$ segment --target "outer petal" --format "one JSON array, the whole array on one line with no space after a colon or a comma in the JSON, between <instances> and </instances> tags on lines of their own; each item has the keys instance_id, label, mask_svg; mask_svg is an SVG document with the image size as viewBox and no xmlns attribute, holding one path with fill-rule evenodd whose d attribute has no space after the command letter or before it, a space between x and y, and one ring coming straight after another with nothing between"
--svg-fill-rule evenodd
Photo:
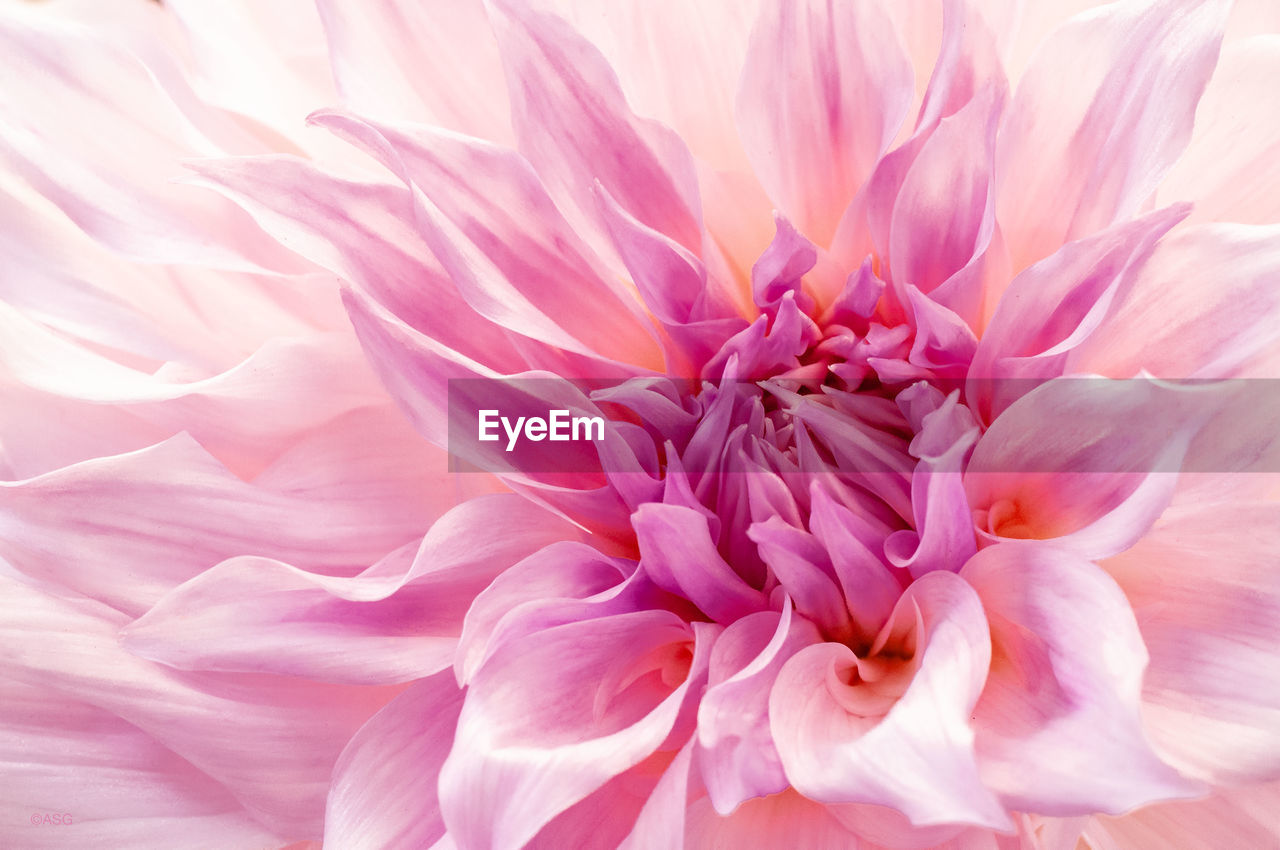
<instances>
[{"instance_id":1,"label":"outer petal","mask_svg":"<svg viewBox=\"0 0 1280 850\"><path fill-rule=\"evenodd\" d=\"M10 5L0 19L0 59L6 78L25 80L22 86L6 86L0 105L0 158L94 238L123 255L148 261L187 263L250 271L299 271L306 268L237 210L220 199L170 182L181 173L180 158L221 153L223 144L245 145L251 153L260 149L244 137L227 139L225 133L198 125L181 112L137 56L68 21ZM112 144L103 144L99 136L82 131L87 126L111 127Z\"/></svg>"},{"instance_id":2,"label":"outer petal","mask_svg":"<svg viewBox=\"0 0 1280 850\"><path fill-rule=\"evenodd\" d=\"M314 108L333 101L334 88L319 15L313 0L283 0L266 5L245 0L208 4L193 0L174 0L164 4L167 12L178 19L191 57L192 81L203 100L234 113L251 116L284 136L296 136L302 119Z\"/></svg>"},{"instance_id":3,"label":"outer petal","mask_svg":"<svg viewBox=\"0 0 1280 850\"><path fill-rule=\"evenodd\" d=\"M1221 60L1197 108L1195 126L1188 147L1161 185L1157 195L1160 204L1173 200L1194 200L1193 221L1227 221L1254 224L1272 224L1280 220L1280 123L1272 110L1258 107L1271 98L1270 82L1280 76L1280 35L1272 34L1224 47Z\"/></svg>"},{"instance_id":4,"label":"outer petal","mask_svg":"<svg viewBox=\"0 0 1280 850\"><path fill-rule=\"evenodd\" d=\"M1177 766L1216 782L1275 779L1280 772L1280 675L1274 659L1280 648L1280 574L1275 564L1280 545L1280 507L1273 504L1226 503L1173 508L1137 546L1103 565L1115 576L1134 607L1152 661L1142 689L1149 732L1162 752Z\"/></svg>"},{"instance_id":5,"label":"outer petal","mask_svg":"<svg viewBox=\"0 0 1280 850\"><path fill-rule=\"evenodd\" d=\"M699 254L702 228L698 188L692 158L681 139L664 126L636 117L628 107L614 73L596 49L562 20L509 0L494 0L489 8L508 76L518 147L539 172L563 210L577 210L575 221L597 222L592 189L597 179L631 216Z\"/></svg>"},{"instance_id":6,"label":"outer petal","mask_svg":"<svg viewBox=\"0 0 1280 850\"><path fill-rule=\"evenodd\" d=\"M678 132L698 159L717 169L748 170L733 121L733 99L747 49L750 28L755 19L759 0L730 4L690 4L681 0L620 0L605 7L592 0L558 0L551 5L600 48L618 74L628 101L638 114L655 117Z\"/></svg>"},{"instance_id":7,"label":"outer petal","mask_svg":"<svg viewBox=\"0 0 1280 850\"><path fill-rule=\"evenodd\" d=\"M1009 808L1057 816L1126 811L1149 802L1204 793L1202 785L1185 779L1158 758L1145 736L1140 715L1140 695L1147 656L1134 616L1118 586L1095 565L1075 555L1045 546L1003 544L987 548L969 561L960 574L980 595L991 627L993 659L986 686L973 714L983 783L999 793Z\"/></svg>"},{"instance_id":8,"label":"outer petal","mask_svg":"<svg viewBox=\"0 0 1280 850\"><path fill-rule=\"evenodd\" d=\"M97 707L128 722L225 787L253 817L280 834L305 837L319 834L330 773L341 747L390 694L381 689L328 686L277 677L178 673L129 655L118 646L116 634L127 618L95 602L53 597L0 575L0 621L5 652L4 680L56 691L64 706L80 702Z\"/></svg>"},{"instance_id":9,"label":"outer petal","mask_svg":"<svg viewBox=\"0 0 1280 850\"><path fill-rule=\"evenodd\" d=\"M943 118L924 144L904 178L893 207L888 248L890 274L900 293L908 284L929 295L985 252L994 229L994 188L993 165L995 133L1007 93L1002 82L983 89L954 114ZM962 287L970 292L950 292L959 282L935 294L935 298L973 323L980 308L979 294L973 285Z\"/></svg>"},{"instance_id":10,"label":"outer petal","mask_svg":"<svg viewBox=\"0 0 1280 850\"><path fill-rule=\"evenodd\" d=\"M240 850L247 846L280 846L285 838L255 822L225 788L205 775L149 735L109 712L42 685L19 685L7 679L12 671L5 669L6 681L0 691L0 773L5 776L5 787L0 793L0 840L6 847L51 850L72 846L95 850L114 850L124 846L146 850L171 850L175 834L213 850ZM35 823L33 819L55 814L69 822Z\"/></svg>"},{"instance_id":11,"label":"outer petal","mask_svg":"<svg viewBox=\"0 0 1280 850\"><path fill-rule=\"evenodd\" d=\"M1180 479L1177 473L1205 419L1205 402L1195 388L1168 387L1154 382L1064 378L1043 384L1022 397L997 418L978 441L964 474L964 485L981 533L986 537L1051 539L1089 559L1107 557L1134 545L1171 502Z\"/></svg>"},{"instance_id":12,"label":"outer petal","mask_svg":"<svg viewBox=\"0 0 1280 850\"><path fill-rule=\"evenodd\" d=\"M598 352L628 362L654 362L655 346L630 294L622 291L558 211L527 162L514 151L435 131L392 127L335 113L319 113L311 120L336 132L374 156L408 185L413 196L411 218L472 309L495 323L544 342L584 354ZM563 309L570 300L579 307L573 311Z\"/></svg>"},{"instance_id":13,"label":"outer petal","mask_svg":"<svg viewBox=\"0 0 1280 850\"><path fill-rule=\"evenodd\" d=\"M28 481L0 484L0 553L31 578L73 589L138 616L165 592L226 558L247 553L275 557L316 570L339 572L367 565L420 534L429 502L403 491L381 500L365 487L331 490L313 501L305 497L306 489L250 485L235 477L187 437L181 436L138 453L91 461ZM130 581L119 580L123 569Z\"/></svg>"},{"instance_id":14,"label":"outer petal","mask_svg":"<svg viewBox=\"0 0 1280 850\"><path fill-rule=\"evenodd\" d=\"M815 850L845 850L861 846L856 835L847 829L822 805L806 798L791 789L778 794L747 801L727 817L718 816L708 800L700 800L690 805L686 818L688 822L685 847L691 850L710 850L714 848L749 847L770 850L798 847Z\"/></svg>"},{"instance_id":15,"label":"outer petal","mask_svg":"<svg viewBox=\"0 0 1280 850\"><path fill-rule=\"evenodd\" d=\"M738 95L737 117L744 146L759 178L775 203L806 236L823 247L830 241L842 213L897 132L912 101L912 72L890 21L873 2L826 3L767 0L754 29Z\"/></svg>"},{"instance_id":16,"label":"outer petal","mask_svg":"<svg viewBox=\"0 0 1280 850\"><path fill-rule=\"evenodd\" d=\"M200 183L228 195L251 213L264 229L302 255L337 274L379 302L388 311L415 330L430 334L439 344L498 368L516 371L524 362L503 330L475 314L431 252L414 225L412 195L406 187L340 179L302 160L282 156L201 162L194 166Z\"/></svg>"},{"instance_id":17,"label":"outer petal","mask_svg":"<svg viewBox=\"0 0 1280 850\"><path fill-rule=\"evenodd\" d=\"M1135 273L1134 282L1110 318L1072 355L1072 370L1130 377L1142 370L1166 378L1274 377L1280 373L1280 325L1274 320L1280 310L1280 293L1274 283L1280 271L1280 227L1210 224L1186 228L1170 235L1157 246L1149 261ZM1187 274L1189 268L1213 270L1212 283L1197 274ZM1132 328L1144 328L1139 335Z\"/></svg>"},{"instance_id":18,"label":"outer petal","mask_svg":"<svg viewBox=\"0 0 1280 850\"><path fill-rule=\"evenodd\" d=\"M467 684L486 659L505 641L519 639L535 630L611 613L611 607L589 605L592 601L605 603L609 591L621 584L624 577L623 562L605 556L590 546L573 541L546 546L503 572L487 585L467 611L454 666L459 683ZM584 604L572 605L582 600L589 600Z\"/></svg>"},{"instance_id":19,"label":"outer petal","mask_svg":"<svg viewBox=\"0 0 1280 850\"><path fill-rule=\"evenodd\" d=\"M1000 178L998 218L1018 270L1048 254L1058 246L1136 214L1189 141L1198 99L1213 70L1230 3L1219 0L1173 0L1154 4L1141 0L1129 0L1073 18L1045 42L1018 87L1001 135L996 168Z\"/></svg>"},{"instance_id":20,"label":"outer petal","mask_svg":"<svg viewBox=\"0 0 1280 850\"><path fill-rule=\"evenodd\" d=\"M335 765L333 783L326 806L325 846L339 850L380 850L391 847L428 847L445 832L437 795L438 773L450 749L463 694L447 671L418 681L372 717L352 738Z\"/></svg>"},{"instance_id":21,"label":"outer petal","mask_svg":"<svg viewBox=\"0 0 1280 850\"><path fill-rule=\"evenodd\" d=\"M1275 783L1261 786L1223 789L1213 796L1201 801L1173 803L1148 807L1120 818L1097 817L1084 829L1084 837L1092 850L1125 850L1129 848L1194 846L1272 847L1280 840L1280 819L1277 815L1280 790Z\"/></svg>"},{"instance_id":22,"label":"outer petal","mask_svg":"<svg viewBox=\"0 0 1280 850\"><path fill-rule=\"evenodd\" d=\"M1025 386L1024 381L1043 380L1076 371L1069 364L1070 353L1088 341L1110 315L1114 316L1118 302L1134 287L1157 241L1190 212L1184 204L1111 227L1100 233L1069 244L1018 274L1004 291L980 339L972 361L966 393L970 403L988 423L999 415ZM1137 370L1106 372L1117 377L1133 377ZM1124 327L1132 337L1132 323L1111 325L1116 329Z\"/></svg>"},{"instance_id":23,"label":"outer petal","mask_svg":"<svg viewBox=\"0 0 1280 850\"><path fill-rule=\"evenodd\" d=\"M354 578L315 575L279 562L242 557L219 564L173 591L124 631L125 646L137 654L183 669L281 673L328 681L370 684L401 682L426 676L452 665L465 614L475 597L507 567L544 545L575 533L572 527L525 500L508 494L472 499L441 517L421 543L404 547Z\"/></svg>"},{"instance_id":24,"label":"outer petal","mask_svg":"<svg viewBox=\"0 0 1280 850\"><path fill-rule=\"evenodd\" d=\"M801 650L784 665L769 700L770 726L786 773L794 788L808 797L828 803L860 802L888 806L904 813L917 826L962 822L1004 829L1010 823L1007 815L979 780L969 719L983 685L991 653L987 627L978 598L966 583L951 573L933 572L916 581L903 597L878 644L890 636L914 648L915 675L905 691L881 718L854 713L843 703L858 696L840 677L855 661L852 651L842 645L826 643Z\"/></svg>"},{"instance_id":25,"label":"outer petal","mask_svg":"<svg viewBox=\"0 0 1280 850\"><path fill-rule=\"evenodd\" d=\"M441 801L446 823L460 844L512 848L522 846L552 818L651 754L670 734L687 693L703 682L712 631L703 630L695 650L694 633L675 615L661 611L637 612L555 627L498 650L473 678L460 719L456 743L441 773Z\"/></svg>"},{"instance_id":26,"label":"outer petal","mask_svg":"<svg viewBox=\"0 0 1280 850\"><path fill-rule=\"evenodd\" d=\"M694 748L691 740L678 753L655 787L638 816L634 827L619 846L619 850L644 850L655 847L677 848L683 846L685 841L685 813L688 803L689 782Z\"/></svg>"},{"instance_id":27,"label":"outer petal","mask_svg":"<svg viewBox=\"0 0 1280 850\"><path fill-rule=\"evenodd\" d=\"M364 115L442 125L474 135L505 142L511 137L505 84L497 46L480 0L453 0L425 3L384 0L361 4L348 0L319 0L318 7L329 43L335 80L347 105Z\"/></svg>"}]
</instances>

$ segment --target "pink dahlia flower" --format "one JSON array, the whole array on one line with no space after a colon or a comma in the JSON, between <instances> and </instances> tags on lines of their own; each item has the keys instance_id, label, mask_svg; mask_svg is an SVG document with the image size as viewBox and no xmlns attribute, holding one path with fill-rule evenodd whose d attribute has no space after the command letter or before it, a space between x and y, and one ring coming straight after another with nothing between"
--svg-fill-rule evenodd
<instances>
[{"instance_id":1,"label":"pink dahlia flower","mask_svg":"<svg viewBox=\"0 0 1280 850\"><path fill-rule=\"evenodd\" d=\"M741 848L1050 850L1280 846L1280 487L1276 486L1280 325L1280 10L1251 0L832 2L194 0L53 0L0 7L0 391L0 846L18 848ZM487 442L473 429L485 409L515 419L558 410L599 422L599 437L555 447L531 426Z\"/></svg>"}]
</instances>

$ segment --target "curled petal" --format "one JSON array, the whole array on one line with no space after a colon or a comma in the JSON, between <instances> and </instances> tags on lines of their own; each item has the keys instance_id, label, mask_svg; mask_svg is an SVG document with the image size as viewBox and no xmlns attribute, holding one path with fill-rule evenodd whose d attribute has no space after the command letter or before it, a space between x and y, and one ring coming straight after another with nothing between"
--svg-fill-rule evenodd
<instances>
[{"instance_id":1,"label":"curled petal","mask_svg":"<svg viewBox=\"0 0 1280 850\"><path fill-rule=\"evenodd\" d=\"M688 694L705 681L707 658L715 633L714 627L691 629L678 617L666 611L646 610L554 627L498 649L478 671L469 686L454 746L440 776L441 807L449 830L463 846L520 847L558 814L655 752L672 732Z\"/></svg>"},{"instance_id":2,"label":"curled petal","mask_svg":"<svg viewBox=\"0 0 1280 850\"><path fill-rule=\"evenodd\" d=\"M808 798L828 803L858 802L889 806L905 814L917 826L962 822L1002 829L1011 825L1006 813L980 782L969 719L981 691L990 659L990 640L980 602L971 588L953 573L934 572L916 581L901 599L869 660L891 640L899 653L910 652L911 660L898 665L895 678L912 675L909 683L878 679L877 663L865 668L867 680L851 686L844 678L856 670L863 677L865 662L843 645L827 643L804 648L784 664L769 700L770 725L785 772L793 787Z\"/></svg>"}]
</instances>

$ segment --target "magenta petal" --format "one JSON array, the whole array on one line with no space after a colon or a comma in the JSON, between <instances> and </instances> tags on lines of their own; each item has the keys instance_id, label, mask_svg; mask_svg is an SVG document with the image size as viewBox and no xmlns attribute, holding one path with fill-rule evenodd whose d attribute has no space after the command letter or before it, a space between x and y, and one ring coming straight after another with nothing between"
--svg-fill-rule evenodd
<instances>
[{"instance_id":1,"label":"magenta petal","mask_svg":"<svg viewBox=\"0 0 1280 850\"><path fill-rule=\"evenodd\" d=\"M768 606L763 594L746 583L720 556L712 539L707 517L698 511L674 505L649 503L641 506L633 515L633 524L640 550L642 567L658 585L687 598L715 620L727 623Z\"/></svg>"},{"instance_id":2,"label":"magenta petal","mask_svg":"<svg viewBox=\"0 0 1280 850\"><path fill-rule=\"evenodd\" d=\"M882 535L878 535L866 520L833 499L821 485L815 483L811 488L811 530L827 551L841 586L847 608L861 638L869 643L887 621L902 591L902 587L880 552Z\"/></svg>"}]
</instances>

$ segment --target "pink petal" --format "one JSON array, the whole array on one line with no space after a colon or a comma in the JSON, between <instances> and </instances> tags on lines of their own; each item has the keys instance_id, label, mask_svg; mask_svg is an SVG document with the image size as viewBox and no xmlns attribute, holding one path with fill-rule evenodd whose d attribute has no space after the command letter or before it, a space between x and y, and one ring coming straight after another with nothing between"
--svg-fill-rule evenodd
<instances>
[{"instance_id":1,"label":"pink petal","mask_svg":"<svg viewBox=\"0 0 1280 850\"><path fill-rule=\"evenodd\" d=\"M792 599L798 612L810 620L828 635L843 637L851 632L849 615L822 545L809 533L788 523L776 514L763 522L754 522L747 529L748 538L757 545L761 557L778 583Z\"/></svg>"},{"instance_id":2,"label":"pink petal","mask_svg":"<svg viewBox=\"0 0 1280 850\"><path fill-rule=\"evenodd\" d=\"M2 106L7 114L22 115L22 120L6 120L0 130L0 158L95 239L120 254L150 262L174 262L248 271L303 271L306 266L264 234L245 215L221 199L171 182L182 173L180 159L223 152L218 143L247 144L250 153L259 150L251 139L225 139L226 122L206 135L182 112L136 55L66 20L21 9L9 9L0 23L0 67L6 77L27 81L7 88ZM111 144L81 129L85 126L111 127Z\"/></svg>"},{"instance_id":3,"label":"pink petal","mask_svg":"<svg viewBox=\"0 0 1280 850\"><path fill-rule=\"evenodd\" d=\"M611 239L648 309L670 335L675 349L668 358L668 374L699 374L707 360L715 354L723 340L740 331L747 324L736 312L727 292L722 291L721 284L710 280L703 262L678 243L633 218L601 187L598 192L602 217Z\"/></svg>"},{"instance_id":4,"label":"pink petal","mask_svg":"<svg viewBox=\"0 0 1280 850\"><path fill-rule=\"evenodd\" d=\"M503 643L518 639L532 631L607 613L603 606L565 606L556 604L576 600L596 599L621 583L625 575L621 563L584 544L570 542L550 545L532 554L494 578L476 598L467 612L454 664L459 683L468 683L485 660ZM514 621L520 621L520 630L513 629Z\"/></svg>"},{"instance_id":5,"label":"pink petal","mask_svg":"<svg viewBox=\"0 0 1280 850\"><path fill-rule=\"evenodd\" d=\"M633 515L632 521L640 551L642 567L656 584L688 599L714 620L727 623L768 606L763 594L746 583L721 557L711 536L707 517L691 509L672 504L643 504Z\"/></svg>"},{"instance_id":6,"label":"pink petal","mask_svg":"<svg viewBox=\"0 0 1280 850\"><path fill-rule=\"evenodd\" d=\"M767 0L753 32L739 90L737 108L738 127L746 151L769 196L798 229L818 245L828 245L843 212L897 132L912 99L912 72L889 19L872 3L862 2L836 5Z\"/></svg>"},{"instance_id":7,"label":"pink petal","mask_svg":"<svg viewBox=\"0 0 1280 850\"><path fill-rule=\"evenodd\" d=\"M583 354L596 352L634 363L652 362L657 350L635 304L562 217L528 163L514 151L431 130L398 128L331 112L312 115L312 122L331 130L371 154L407 184L414 198L408 214L471 308L497 324L543 342ZM570 298L579 308L568 312L562 307Z\"/></svg>"},{"instance_id":8,"label":"pink petal","mask_svg":"<svg viewBox=\"0 0 1280 850\"><path fill-rule=\"evenodd\" d=\"M1133 288L1158 240L1188 214L1188 208L1182 204L1116 226L1067 245L1017 275L1003 293L981 337L971 365L967 394L978 413L989 422L1001 413L1023 385L1022 379L1047 379L1071 372L1068 356L1102 327L1107 316L1115 313L1120 299ZM1110 372L1117 377L1133 377L1137 370Z\"/></svg>"},{"instance_id":9,"label":"pink petal","mask_svg":"<svg viewBox=\"0 0 1280 850\"><path fill-rule=\"evenodd\" d=\"M64 703L81 702L109 712L137 728L228 789L255 820L282 835L308 836L320 834L325 794L334 763L347 740L391 694L381 689L322 685L281 677L178 673L130 655L118 646L116 634L128 619L103 605L81 599L53 597L0 575L3 632L0 637L8 648L4 662L4 678L13 683L52 689Z\"/></svg>"},{"instance_id":10,"label":"pink petal","mask_svg":"<svg viewBox=\"0 0 1280 850\"><path fill-rule=\"evenodd\" d=\"M337 274L379 302L384 308L413 329L429 334L441 345L498 368L515 371L525 362L513 345L506 331L476 315L418 233L412 215L412 197L406 187L339 179L302 160L275 157L208 160L192 166L197 175L195 181L225 194L245 208L265 230L313 262Z\"/></svg>"},{"instance_id":11,"label":"pink petal","mask_svg":"<svg viewBox=\"0 0 1280 850\"><path fill-rule=\"evenodd\" d=\"M1280 73L1280 37L1273 26L1271 34L1224 46L1221 59L1198 105L1194 129L1185 152L1161 184L1156 197L1161 204L1177 199L1194 201L1193 222L1225 221L1266 225L1280 220L1280 124L1269 110L1256 108L1271 97L1271 83Z\"/></svg>"},{"instance_id":12,"label":"pink petal","mask_svg":"<svg viewBox=\"0 0 1280 850\"><path fill-rule=\"evenodd\" d=\"M915 579L933 570L957 570L977 550L972 514L961 474L964 458L978 436L975 427L938 456L923 458L912 476L912 498L915 514L914 529L895 532L885 540L884 553L890 564L908 571Z\"/></svg>"},{"instance_id":13,"label":"pink petal","mask_svg":"<svg viewBox=\"0 0 1280 850\"><path fill-rule=\"evenodd\" d=\"M213 850L239 850L246 846L277 846L284 841L268 827L255 822L228 791L142 731L117 716L41 684L21 685L8 680L0 689L0 719L6 731L0 738L0 769L6 777L4 811L13 813L0 824L0 842L9 847L35 848L82 847L91 850L113 850L125 846L149 850L170 850L176 833ZM70 823L32 824L30 818L49 814L70 817Z\"/></svg>"},{"instance_id":14,"label":"pink petal","mask_svg":"<svg viewBox=\"0 0 1280 850\"><path fill-rule=\"evenodd\" d=\"M655 787L639 814L632 830L618 846L619 850L642 850L653 847L678 847L684 845L685 835L684 815L686 811L694 742L689 741L677 754Z\"/></svg>"},{"instance_id":15,"label":"pink petal","mask_svg":"<svg viewBox=\"0 0 1280 850\"><path fill-rule=\"evenodd\" d=\"M563 210L576 210L575 223L597 221L592 190L596 180L634 218L699 254L701 243L701 216L696 174L690 154L681 139L659 123L639 118L629 109L612 69L598 50L561 19L507 0L498 0L489 9L508 77L518 148L534 166Z\"/></svg>"},{"instance_id":16,"label":"pink petal","mask_svg":"<svg viewBox=\"0 0 1280 850\"><path fill-rule=\"evenodd\" d=\"M861 687L846 685L840 674L856 663L852 650L841 644L826 643L802 649L784 664L770 697L769 716L774 740L791 786L809 798L830 803L859 802L893 807L919 826L949 823L966 823L1004 829L1009 823L1008 816L979 780L969 720L985 679L991 652L986 622L976 594L953 573L935 571L916 581L907 591L877 644L891 637L901 642L914 633L914 679L883 715L871 708L866 716L851 709L851 700L874 696L864 682Z\"/></svg>"},{"instance_id":17,"label":"pink petal","mask_svg":"<svg viewBox=\"0 0 1280 850\"><path fill-rule=\"evenodd\" d=\"M620 0L605 9L591 0L559 0L549 5L602 50L616 72L628 102L637 114L655 117L678 132L696 157L721 173L749 171L734 125L733 99L759 0L730 4L690 4L680 0Z\"/></svg>"},{"instance_id":18,"label":"pink petal","mask_svg":"<svg viewBox=\"0 0 1280 850\"><path fill-rule=\"evenodd\" d=\"M1213 70L1229 4L1218 0L1171 0L1157 4L1132 0L1074 18L1045 40L1019 84L1000 138L996 164L1000 176L998 217L1018 270L1062 245L1135 215L1189 142L1198 100Z\"/></svg>"},{"instance_id":19,"label":"pink petal","mask_svg":"<svg viewBox=\"0 0 1280 850\"><path fill-rule=\"evenodd\" d=\"M519 846L531 838L552 818L651 754L670 734L687 694L705 680L706 658L714 632L699 626L700 638L672 613L650 610L558 626L497 650L471 680L453 749L440 775L441 808L450 831L461 845Z\"/></svg>"},{"instance_id":20,"label":"pink petal","mask_svg":"<svg viewBox=\"0 0 1280 850\"><path fill-rule=\"evenodd\" d=\"M1155 528L1131 550L1103 564L1123 588L1135 610L1151 660L1143 685L1144 717L1156 746L1177 766L1216 783L1276 779L1280 756L1280 680L1273 658L1280 641L1279 617L1280 587L1273 569L1280 515L1274 504L1222 502L1172 508Z\"/></svg>"},{"instance_id":21,"label":"pink petal","mask_svg":"<svg viewBox=\"0 0 1280 850\"><path fill-rule=\"evenodd\" d=\"M377 0L373 4L339 0L320 0L317 5L328 40L334 77L347 106L364 115L445 126L470 134L505 142L511 137L506 88L497 47L481 1L412 3L401 0ZM449 85L436 84L447 78ZM465 66L465 75L456 71Z\"/></svg>"},{"instance_id":22,"label":"pink petal","mask_svg":"<svg viewBox=\"0 0 1280 850\"><path fill-rule=\"evenodd\" d=\"M301 120L314 108L333 101L335 95L320 17L314 3L304 0L284 0L269 5L246 0L232 0L212 5L193 0L172 0L164 9L178 21L192 60L190 76L203 101L238 114L250 116L286 136L295 134Z\"/></svg>"},{"instance_id":23,"label":"pink petal","mask_svg":"<svg viewBox=\"0 0 1280 850\"><path fill-rule=\"evenodd\" d=\"M1280 307L1280 295L1273 284L1280 265L1280 251L1276 247L1280 228L1224 224L1188 226L1160 242L1148 262L1137 271L1134 282L1115 312L1073 355L1074 368L1127 378L1143 370L1162 377L1181 378L1273 377L1280 362L1280 330L1271 318ZM1213 286L1185 272L1188 262L1217 270ZM1140 336L1130 332L1135 326L1147 329Z\"/></svg>"},{"instance_id":24,"label":"pink petal","mask_svg":"<svg viewBox=\"0 0 1280 850\"><path fill-rule=\"evenodd\" d=\"M981 533L987 538L1050 539L1088 559L1108 557L1126 549L1141 538L1171 502L1179 482L1178 472L1202 423L1205 403L1194 387L1171 387L1145 381L1112 381L1084 378L1051 381L1027 393L997 418L977 442L964 476L964 485Z\"/></svg>"},{"instance_id":25,"label":"pink petal","mask_svg":"<svg viewBox=\"0 0 1280 850\"><path fill-rule=\"evenodd\" d=\"M1099 850L1124 850L1135 847L1215 846L1260 847L1274 846L1280 838L1280 819L1277 815L1280 790L1275 783L1252 787L1224 788L1213 796L1201 801L1170 803L1148 807L1120 818L1097 817L1085 828L1084 835L1090 846Z\"/></svg>"},{"instance_id":26,"label":"pink petal","mask_svg":"<svg viewBox=\"0 0 1280 850\"><path fill-rule=\"evenodd\" d=\"M893 206L888 247L890 276L897 287L913 286L925 294L933 293L986 251L994 226L994 190L993 167L995 133L1006 97L1002 82L985 88L953 115L943 118L924 144L907 172ZM959 283L955 282L938 294L938 301L973 322L980 308L978 293L951 293Z\"/></svg>"},{"instance_id":27,"label":"pink petal","mask_svg":"<svg viewBox=\"0 0 1280 850\"><path fill-rule=\"evenodd\" d=\"M1147 655L1133 613L1116 583L1092 563L1070 553L1043 546L1002 544L982 550L960 573L979 593L991 626L994 662L975 712L976 742L984 784L998 793L1010 808L1056 816L1123 812L1149 802L1204 793L1201 784L1184 779L1159 758L1146 739L1140 714L1140 698Z\"/></svg>"},{"instance_id":28,"label":"pink petal","mask_svg":"<svg viewBox=\"0 0 1280 850\"><path fill-rule=\"evenodd\" d=\"M554 818L524 847L528 850L560 850L570 846L584 850L616 850L634 827L641 811L647 807L657 785L667 774L675 753L659 750L633 767L615 776L598 789ZM675 779L674 774L668 785Z\"/></svg>"},{"instance_id":29,"label":"pink petal","mask_svg":"<svg viewBox=\"0 0 1280 850\"><path fill-rule=\"evenodd\" d=\"M171 589L226 558L246 554L274 557L314 570L343 571L367 565L416 536L430 517L423 491L382 494L356 481L349 490L332 489L309 500L302 485L292 492L288 482L298 474L279 471L276 486L247 484L230 473L187 437L181 435L145 451L87 462L32 480L0 484L0 554L30 577L73 589L138 616ZM121 570L128 572L128 582L120 581Z\"/></svg>"},{"instance_id":30,"label":"pink petal","mask_svg":"<svg viewBox=\"0 0 1280 850\"><path fill-rule=\"evenodd\" d=\"M798 847L815 850L843 850L861 846L856 835L847 829L822 805L806 798L791 789L782 793L746 801L728 816L719 816L706 799L691 804L686 815L687 825L685 848L714 848L749 847L761 850L785 850Z\"/></svg>"},{"instance_id":31,"label":"pink petal","mask_svg":"<svg viewBox=\"0 0 1280 850\"><path fill-rule=\"evenodd\" d=\"M451 747L463 694L447 671L417 681L377 713L354 735L337 761L326 806L325 845L333 848L426 847L445 833L437 795L437 776Z\"/></svg>"},{"instance_id":32,"label":"pink petal","mask_svg":"<svg viewBox=\"0 0 1280 850\"><path fill-rule=\"evenodd\" d=\"M773 743L769 722L769 695L783 663L801 647L820 642L820 635L810 622L793 614L787 605L780 616L771 612L754 613L730 625L718 640L711 659L711 680L698 708L697 755L702 777L715 810L725 816L746 800L783 791L789 786ZM737 654L730 664L724 664L723 657Z\"/></svg>"},{"instance_id":33,"label":"pink petal","mask_svg":"<svg viewBox=\"0 0 1280 850\"><path fill-rule=\"evenodd\" d=\"M877 535L864 519L833 499L825 488L815 483L811 488L810 529L827 551L841 586L847 609L859 632L858 637L869 643L886 623L902 591L902 587L880 553L882 534Z\"/></svg>"},{"instance_id":34,"label":"pink petal","mask_svg":"<svg viewBox=\"0 0 1280 850\"><path fill-rule=\"evenodd\" d=\"M475 596L506 568L549 542L574 534L572 527L528 502L509 494L469 500L442 517L420 543L407 545L355 578L321 576L261 558L237 558L217 565L169 594L123 632L124 645L133 653L182 669L280 673L327 681L361 684L387 684L420 678L452 666L465 615ZM501 534L488 533L501 516Z\"/></svg>"}]
</instances>

